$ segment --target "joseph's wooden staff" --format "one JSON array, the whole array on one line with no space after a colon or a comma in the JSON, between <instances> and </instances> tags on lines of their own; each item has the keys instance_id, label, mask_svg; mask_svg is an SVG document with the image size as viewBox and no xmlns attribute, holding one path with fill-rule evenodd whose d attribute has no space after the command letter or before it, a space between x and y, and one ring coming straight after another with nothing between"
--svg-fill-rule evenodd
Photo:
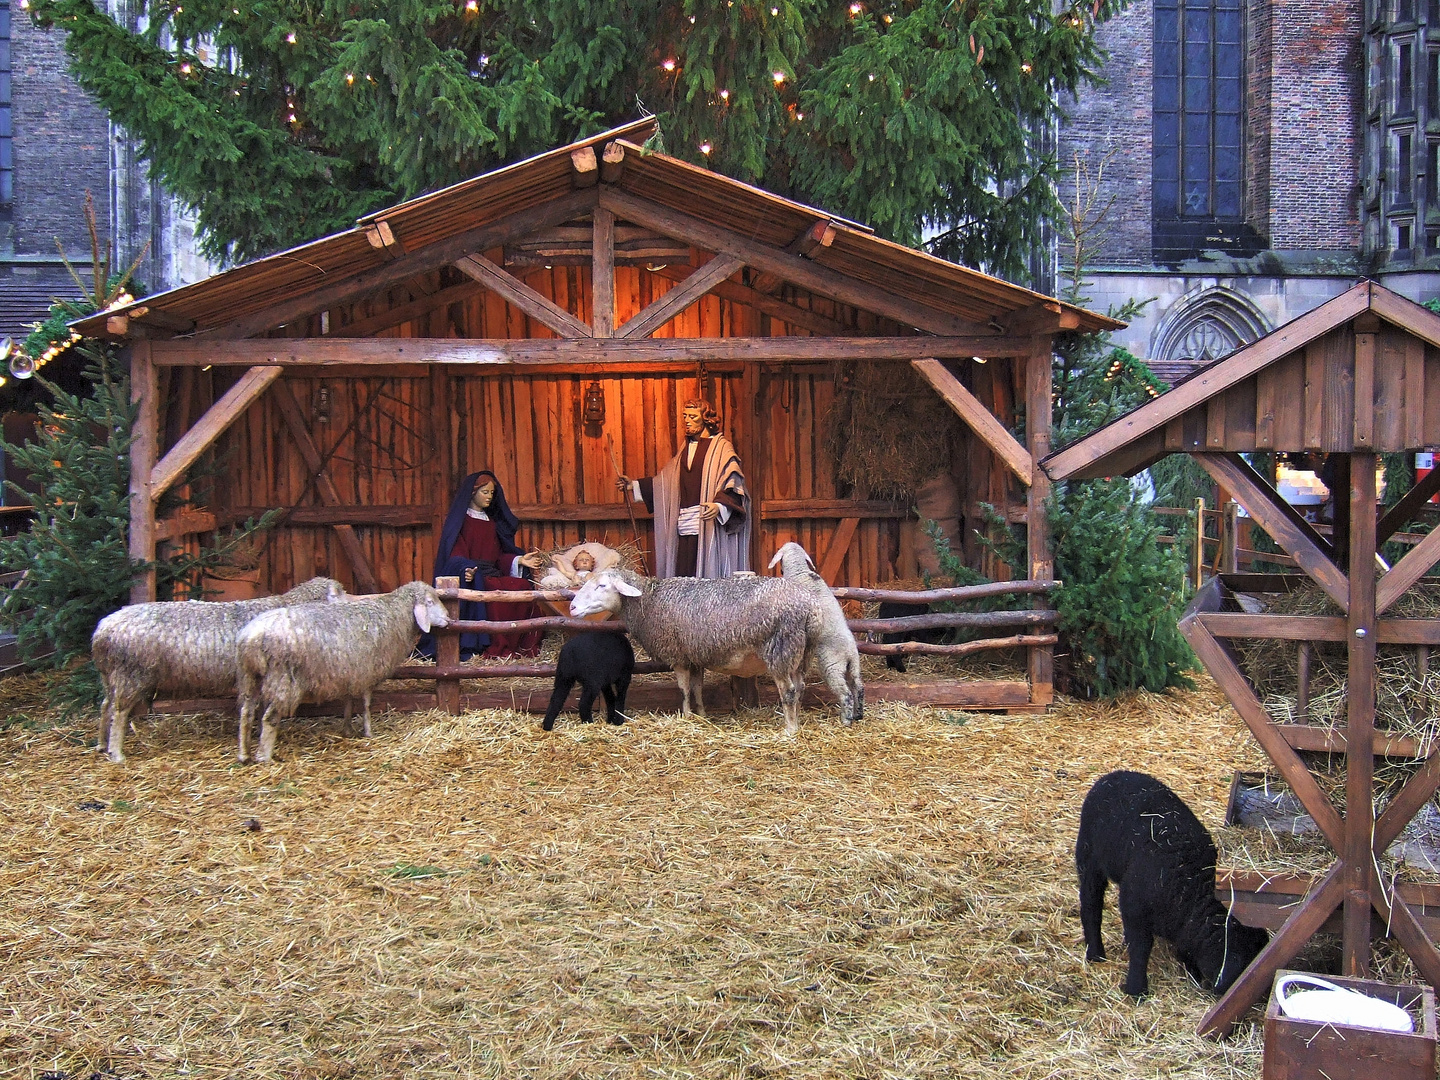
<instances>
[{"instance_id":1,"label":"joseph's wooden staff","mask_svg":"<svg viewBox=\"0 0 1440 1080\"><path fill-rule=\"evenodd\" d=\"M624 500L632 525L632 534L641 559L642 565L645 575L649 577L648 562L638 531L638 522L633 510L633 503L631 493L627 490L624 495ZM623 479L625 475L620 468L613 447L613 439L608 431L606 435L607 449L614 469L618 478Z\"/></svg>"}]
</instances>

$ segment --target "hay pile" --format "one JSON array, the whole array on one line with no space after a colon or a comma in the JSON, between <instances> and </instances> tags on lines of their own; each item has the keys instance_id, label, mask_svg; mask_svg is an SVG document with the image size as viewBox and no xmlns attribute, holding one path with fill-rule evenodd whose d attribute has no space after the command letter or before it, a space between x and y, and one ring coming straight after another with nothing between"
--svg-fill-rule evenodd
<instances>
[{"instance_id":1,"label":"hay pile","mask_svg":"<svg viewBox=\"0 0 1440 1080\"><path fill-rule=\"evenodd\" d=\"M1377 702L1376 725L1396 735L1414 738L1427 747L1440 733L1440 654L1422 674L1414 646L1382 645L1377 646ZM1277 640L1244 640L1236 643L1244 670L1272 717L1279 722L1299 722L1297 643ZM1315 642L1312 649L1308 722L1324 727L1344 728L1347 718L1347 654L1344 642ZM1341 616L1342 612L1318 586L1308 584L1290 593L1273 597L1267 611L1274 614ZM1440 618L1440 584L1421 584L1406 591L1387 613L1388 618Z\"/></svg>"},{"instance_id":2,"label":"hay pile","mask_svg":"<svg viewBox=\"0 0 1440 1080\"><path fill-rule=\"evenodd\" d=\"M593 1077L979 1078L1254 1077L1261 1039L1252 1013L1233 1040L1218 1045L1193 1034L1207 1004L1162 945L1150 963L1154 997L1138 1005L1121 995L1122 964L1084 964L1071 850L1080 801L1097 775L1122 765L1160 775L1216 828L1233 769L1258 769L1264 759L1211 683L1192 693L1064 705L1045 717L1010 717L879 706L854 730L811 710L797 739L785 740L769 710L694 721L645 714L623 728L567 722L546 737L534 718L509 712L384 714L371 741L342 737L338 717L287 723L278 763L242 768L233 763L233 722L206 716L144 718L123 767L96 759L90 718L72 727L36 713L33 681L0 681L0 811L5 849L0 864L0 1078L109 1072L118 1077ZM1105 921L1112 956L1124 956L1118 919Z\"/></svg>"}]
</instances>

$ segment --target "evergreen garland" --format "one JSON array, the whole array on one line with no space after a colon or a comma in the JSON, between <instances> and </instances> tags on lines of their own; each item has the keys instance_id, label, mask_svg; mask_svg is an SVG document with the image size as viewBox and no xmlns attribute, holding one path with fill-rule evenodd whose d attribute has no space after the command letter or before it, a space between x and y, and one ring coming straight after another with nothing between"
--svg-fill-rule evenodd
<instances>
[{"instance_id":1,"label":"evergreen garland","mask_svg":"<svg viewBox=\"0 0 1440 1080\"><path fill-rule=\"evenodd\" d=\"M131 33L89 0L32 0L36 25L62 28L75 78L135 137L164 185L198 211L206 253L229 260L253 257L345 228L369 211L629 120L645 110L657 114L669 153L872 224L883 236L914 246L931 226L936 254L1017 276L1045 221L1056 219L1055 166L1031 137L1057 119L1059 98L1092 78L1100 62L1094 27L1123 8L1125 0L874 0L690 0L656 4L621 0L343 0L176 0L147 6L144 30Z\"/></svg>"}]
</instances>

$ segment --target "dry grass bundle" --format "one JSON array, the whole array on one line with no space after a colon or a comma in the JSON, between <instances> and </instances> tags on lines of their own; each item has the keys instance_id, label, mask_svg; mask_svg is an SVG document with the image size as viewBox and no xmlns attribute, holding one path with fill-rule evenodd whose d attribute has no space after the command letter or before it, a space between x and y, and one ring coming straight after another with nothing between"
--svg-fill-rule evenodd
<instances>
[{"instance_id":1,"label":"dry grass bundle","mask_svg":"<svg viewBox=\"0 0 1440 1080\"><path fill-rule=\"evenodd\" d=\"M825 418L827 447L836 463L836 477L853 488L864 498L912 499L921 484L936 473L937 463L950 461L952 447L965 431L956 415L908 365L863 362L854 365L837 379L834 401Z\"/></svg>"},{"instance_id":2,"label":"dry grass bundle","mask_svg":"<svg viewBox=\"0 0 1440 1080\"><path fill-rule=\"evenodd\" d=\"M1399 736L1411 737L1428 746L1440 733L1440 665L1422 672L1414 646L1381 645L1377 647L1377 726ZM1277 640L1243 640L1236 643L1244 669L1273 718L1282 722L1298 722L1298 672L1296 643ZM1308 722L1327 727L1343 727L1347 721L1347 656L1344 642L1317 642L1312 645ZM1272 614L1340 616L1340 610L1318 586L1308 584L1292 592L1275 598L1267 610ZM1440 584L1420 584L1405 592L1387 614L1399 618L1440 618Z\"/></svg>"},{"instance_id":3,"label":"dry grass bundle","mask_svg":"<svg viewBox=\"0 0 1440 1080\"><path fill-rule=\"evenodd\" d=\"M1212 683L1193 693L1063 705L1044 717L1006 717L879 705L854 729L809 712L799 739L781 737L768 710L704 720L642 714L624 727L570 725L544 736L533 717L501 711L388 715L371 741L341 737L339 719L298 720L286 730L283 761L243 769L233 764L233 721L202 715L142 719L128 763L112 767L83 746L93 727L36 723L33 683L0 681L0 802L5 850L0 863L0 1078L110 1070L117 1077L798 1077L1254 1077L1261 1043L1253 1014L1234 1039L1218 1045L1193 1034L1208 1003L1162 946L1151 963L1153 997L1136 1005L1120 993L1121 964L1085 965L1071 853L1079 805L1092 780L1118 766L1159 775L1216 828L1233 769L1260 767L1263 758ZM1112 955L1123 954L1118 917L1106 921Z\"/></svg>"}]
</instances>

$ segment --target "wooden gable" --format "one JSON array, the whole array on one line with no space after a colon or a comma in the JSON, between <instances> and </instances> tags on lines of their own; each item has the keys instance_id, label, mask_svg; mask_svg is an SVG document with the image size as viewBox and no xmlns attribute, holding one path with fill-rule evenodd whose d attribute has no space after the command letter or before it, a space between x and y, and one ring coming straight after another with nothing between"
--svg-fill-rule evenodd
<instances>
[{"instance_id":1,"label":"wooden gable","mask_svg":"<svg viewBox=\"0 0 1440 1080\"><path fill-rule=\"evenodd\" d=\"M1362 282L1324 305L1207 368L1124 417L1048 457L1043 466L1054 479L1083 479L1134 473L1170 453L1405 451L1440 443L1440 316L1372 282Z\"/></svg>"}]
</instances>

